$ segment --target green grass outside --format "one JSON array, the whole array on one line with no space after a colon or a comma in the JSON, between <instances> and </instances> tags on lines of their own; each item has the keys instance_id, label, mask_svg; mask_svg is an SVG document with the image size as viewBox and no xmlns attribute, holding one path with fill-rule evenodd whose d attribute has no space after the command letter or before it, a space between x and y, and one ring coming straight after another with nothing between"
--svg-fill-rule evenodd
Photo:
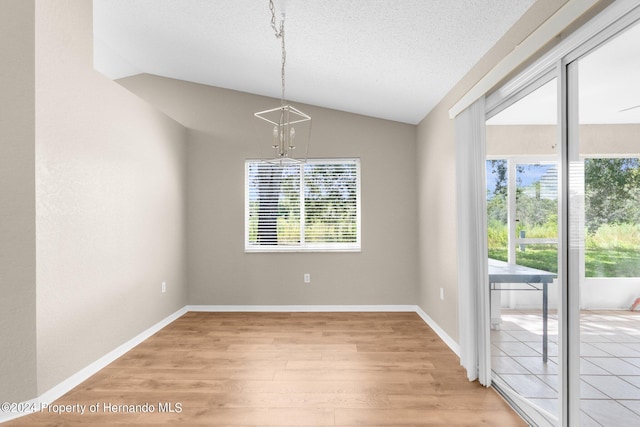
<instances>
[{"instance_id":1,"label":"green grass outside","mask_svg":"<svg viewBox=\"0 0 640 427\"><path fill-rule=\"evenodd\" d=\"M587 249L585 252L585 273L586 277L640 277L640 251L620 248L614 248L610 249ZM534 268L557 273L557 250L554 248L536 248L535 245L531 245L526 248L525 252L517 251L516 258L518 264ZM507 261L507 249L489 249L489 258Z\"/></svg>"},{"instance_id":2,"label":"green grass outside","mask_svg":"<svg viewBox=\"0 0 640 427\"><path fill-rule=\"evenodd\" d=\"M604 224L594 232L586 232L585 267L585 277L640 277L640 224L623 224ZM524 252L517 248L515 261L519 264L547 271L557 272L557 247L553 245L527 245ZM507 261L507 225L496 222L491 222L488 228L488 235L489 257L500 260ZM555 230L548 226L528 227L526 237L552 237L556 235Z\"/></svg>"},{"instance_id":3,"label":"green grass outside","mask_svg":"<svg viewBox=\"0 0 640 427\"><path fill-rule=\"evenodd\" d=\"M331 224L328 222L320 223L306 224L305 229L305 241L308 243L353 243L357 241L357 226L355 220L348 223ZM300 222L299 218L293 218L277 217L277 241L279 245L296 245L300 243ZM251 216L249 224L249 242L256 243L258 236L258 221L257 216Z\"/></svg>"}]
</instances>

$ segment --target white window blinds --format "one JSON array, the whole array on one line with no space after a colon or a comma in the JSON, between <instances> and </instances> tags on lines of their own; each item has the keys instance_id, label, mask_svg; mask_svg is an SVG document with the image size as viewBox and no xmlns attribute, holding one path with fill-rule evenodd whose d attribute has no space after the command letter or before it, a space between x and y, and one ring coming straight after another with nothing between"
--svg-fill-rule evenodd
<instances>
[{"instance_id":1,"label":"white window blinds","mask_svg":"<svg viewBox=\"0 0 640 427\"><path fill-rule=\"evenodd\" d=\"M333 159L329 160L311 159L305 163L280 165L256 161L246 161L245 234L245 251L250 252L305 251L360 251L360 165L358 159Z\"/></svg>"}]
</instances>

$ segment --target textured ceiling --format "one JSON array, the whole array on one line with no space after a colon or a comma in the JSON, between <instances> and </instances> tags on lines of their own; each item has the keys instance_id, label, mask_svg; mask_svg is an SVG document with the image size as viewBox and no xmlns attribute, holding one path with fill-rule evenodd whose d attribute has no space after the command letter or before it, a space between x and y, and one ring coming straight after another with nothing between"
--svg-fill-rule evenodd
<instances>
[{"instance_id":1,"label":"textured ceiling","mask_svg":"<svg viewBox=\"0 0 640 427\"><path fill-rule=\"evenodd\" d=\"M418 123L524 13L535 0L276 0L277 10L286 12L286 98L293 101L413 124ZM94 0L94 52L96 69L112 79L146 73L272 97L280 98L280 42L275 36L270 24L271 16L267 0Z\"/></svg>"}]
</instances>

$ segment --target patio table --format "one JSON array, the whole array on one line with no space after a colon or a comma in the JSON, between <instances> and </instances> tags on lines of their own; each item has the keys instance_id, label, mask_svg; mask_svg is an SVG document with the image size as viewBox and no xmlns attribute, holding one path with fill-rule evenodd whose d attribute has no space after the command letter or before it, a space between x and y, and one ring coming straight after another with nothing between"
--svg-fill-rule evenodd
<instances>
[{"instance_id":1,"label":"patio table","mask_svg":"<svg viewBox=\"0 0 640 427\"><path fill-rule=\"evenodd\" d=\"M556 273L536 269L489 258L488 265L490 291L516 290L529 291L542 291L543 339L542 338L543 350L543 362L546 363L548 359L548 285L557 277ZM497 284L514 284L521 287L512 288L514 287L503 288Z\"/></svg>"}]
</instances>

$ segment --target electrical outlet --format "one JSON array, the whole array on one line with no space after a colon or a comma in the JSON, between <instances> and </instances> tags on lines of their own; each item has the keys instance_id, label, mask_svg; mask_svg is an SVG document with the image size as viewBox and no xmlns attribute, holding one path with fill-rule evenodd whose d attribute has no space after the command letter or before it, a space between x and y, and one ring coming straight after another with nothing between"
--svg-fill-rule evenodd
<instances>
[{"instance_id":1,"label":"electrical outlet","mask_svg":"<svg viewBox=\"0 0 640 427\"><path fill-rule=\"evenodd\" d=\"M309 273L305 273L304 276L304 283L310 283L311 281L310 275Z\"/></svg>"},{"instance_id":2,"label":"electrical outlet","mask_svg":"<svg viewBox=\"0 0 640 427\"><path fill-rule=\"evenodd\" d=\"M161 285L161 291L162 293L166 293L166 283L164 280Z\"/></svg>"},{"instance_id":3,"label":"electrical outlet","mask_svg":"<svg viewBox=\"0 0 640 427\"><path fill-rule=\"evenodd\" d=\"M444 289L442 288L440 288L440 299L443 300L444 300Z\"/></svg>"}]
</instances>

